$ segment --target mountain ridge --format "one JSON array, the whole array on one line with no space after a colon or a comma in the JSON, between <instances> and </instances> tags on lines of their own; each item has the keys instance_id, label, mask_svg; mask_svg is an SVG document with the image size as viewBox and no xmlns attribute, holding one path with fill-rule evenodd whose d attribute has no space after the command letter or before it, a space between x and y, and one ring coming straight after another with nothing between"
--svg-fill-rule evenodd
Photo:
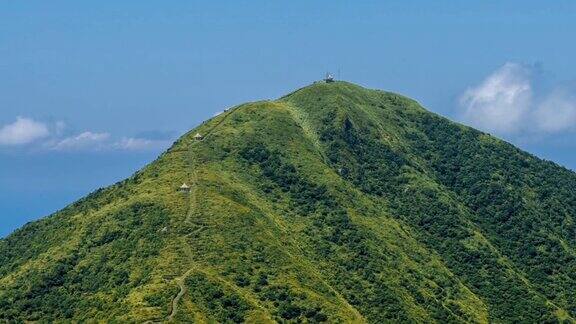
<instances>
[{"instance_id":1,"label":"mountain ridge","mask_svg":"<svg viewBox=\"0 0 576 324\"><path fill-rule=\"evenodd\" d=\"M493 137L426 111L415 101L402 96L338 81L333 83L315 83L272 101L258 101L233 107L182 136L154 162L120 183L93 193L48 218L27 225L0 242L0 304L0 319L15 320L112 319L130 321L158 320L239 322L326 321L363 322L401 321L474 322L504 321L573 321L576 310L576 256L575 227L572 216L576 210L575 173L539 159ZM184 181L193 187L187 195L176 190ZM199 142L192 137L198 132L205 137Z\"/></svg>"}]
</instances>

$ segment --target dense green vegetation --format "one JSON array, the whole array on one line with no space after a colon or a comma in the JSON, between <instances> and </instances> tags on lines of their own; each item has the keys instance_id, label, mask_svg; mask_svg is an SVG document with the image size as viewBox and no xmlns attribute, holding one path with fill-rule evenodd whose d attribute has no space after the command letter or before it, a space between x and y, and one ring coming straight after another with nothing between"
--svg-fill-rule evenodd
<instances>
[{"instance_id":1,"label":"dense green vegetation","mask_svg":"<svg viewBox=\"0 0 576 324\"><path fill-rule=\"evenodd\" d=\"M493 137L427 112L412 100L391 93L369 90L344 82L312 84L275 101L250 103L236 107L187 133L153 163L126 180L96 192L49 217L27 225L0 242L0 321L75 320L218 322L372 322L574 322L576 306L576 174L550 162L543 161ZM176 192L182 181L193 185L189 193ZM192 137L197 131L206 136L201 142Z\"/></svg>"}]
</instances>

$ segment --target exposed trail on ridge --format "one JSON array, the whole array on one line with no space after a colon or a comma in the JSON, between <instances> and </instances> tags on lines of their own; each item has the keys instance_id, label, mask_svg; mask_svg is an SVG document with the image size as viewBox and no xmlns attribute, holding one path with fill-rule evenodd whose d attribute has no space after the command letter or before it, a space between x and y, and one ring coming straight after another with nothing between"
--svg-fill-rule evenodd
<instances>
[{"instance_id":1,"label":"exposed trail on ridge","mask_svg":"<svg viewBox=\"0 0 576 324\"><path fill-rule=\"evenodd\" d=\"M190 180L190 192L188 193L186 217L183 222L186 224L191 224L192 216L198 205L197 200L198 174L197 167L198 163L193 152L193 147L205 140L211 135L213 131L225 121L235 111L237 107L233 107L226 111L224 116L214 125L208 129L204 135L202 140L192 142L189 147L181 151L182 152L186 153L186 161L188 172L192 172L187 176ZM183 274L175 279L180 289L176 296L172 300L170 305L172 309L166 319L168 321L172 321L177 314L178 310L178 306L180 301L187 291L186 283L186 279L192 272L195 268L190 268ZM184 239L181 244L185 250L186 257L192 262L192 253L188 244Z\"/></svg>"}]
</instances>

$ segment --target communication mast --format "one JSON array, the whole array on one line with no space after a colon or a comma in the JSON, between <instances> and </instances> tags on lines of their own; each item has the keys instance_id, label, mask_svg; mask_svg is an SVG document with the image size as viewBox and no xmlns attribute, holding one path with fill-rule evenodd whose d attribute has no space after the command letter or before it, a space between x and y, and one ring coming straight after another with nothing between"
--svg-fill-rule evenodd
<instances>
[{"instance_id":1,"label":"communication mast","mask_svg":"<svg viewBox=\"0 0 576 324\"><path fill-rule=\"evenodd\" d=\"M325 77L324 80L327 83L331 83L335 81L333 76L332 74L328 72Z\"/></svg>"}]
</instances>

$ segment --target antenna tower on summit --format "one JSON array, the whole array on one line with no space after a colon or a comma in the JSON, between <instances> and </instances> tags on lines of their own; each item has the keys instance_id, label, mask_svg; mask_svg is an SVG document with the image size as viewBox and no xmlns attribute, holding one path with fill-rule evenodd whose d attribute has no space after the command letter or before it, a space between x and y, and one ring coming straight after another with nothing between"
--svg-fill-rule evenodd
<instances>
[{"instance_id":1,"label":"antenna tower on summit","mask_svg":"<svg viewBox=\"0 0 576 324\"><path fill-rule=\"evenodd\" d=\"M331 83L335 81L333 76L332 74L328 72L325 77L324 80L327 83Z\"/></svg>"}]
</instances>

